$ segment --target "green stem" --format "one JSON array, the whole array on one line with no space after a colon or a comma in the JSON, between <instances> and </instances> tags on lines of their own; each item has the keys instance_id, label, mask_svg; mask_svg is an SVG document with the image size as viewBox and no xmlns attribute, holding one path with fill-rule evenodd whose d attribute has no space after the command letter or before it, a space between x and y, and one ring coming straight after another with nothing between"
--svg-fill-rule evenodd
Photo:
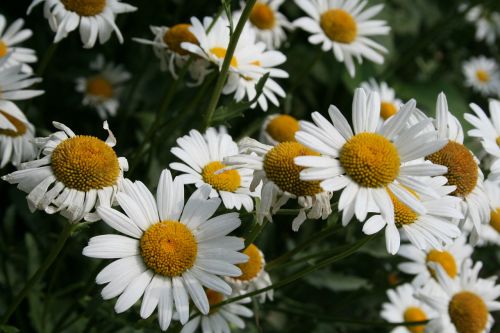
<instances>
[{"instance_id":1,"label":"green stem","mask_svg":"<svg viewBox=\"0 0 500 333\"><path fill-rule=\"evenodd\" d=\"M48 269L54 262L63 248L66 242L70 238L71 234L78 226L78 224L74 224L66 223L57 240L55 246L51 250L48 256L47 256L42 264L35 273L28 281L20 293L16 296L14 300L3 317L1 321L2 325L7 323L9 319L34 285L39 282L41 278Z\"/></svg>"},{"instance_id":2,"label":"green stem","mask_svg":"<svg viewBox=\"0 0 500 333\"><path fill-rule=\"evenodd\" d=\"M35 70L35 75L39 77L42 77L58 47L59 43L52 43L46 50L42 59L40 62L38 67L36 71Z\"/></svg>"},{"instance_id":3,"label":"green stem","mask_svg":"<svg viewBox=\"0 0 500 333\"><path fill-rule=\"evenodd\" d=\"M246 248L255 241L258 236L267 225L268 223L267 219L265 220L264 220L262 224L260 224L257 222L256 221L254 227L250 230L249 234L245 237L245 248Z\"/></svg>"},{"instance_id":4,"label":"green stem","mask_svg":"<svg viewBox=\"0 0 500 333\"><path fill-rule=\"evenodd\" d=\"M210 126L226 80L229 71L230 63L237 45L239 38L255 4L256 0L248 0L244 8L235 30L230 39L229 43L219 75L215 85L214 91L212 95L206 112L204 118L204 131Z\"/></svg>"}]
</instances>

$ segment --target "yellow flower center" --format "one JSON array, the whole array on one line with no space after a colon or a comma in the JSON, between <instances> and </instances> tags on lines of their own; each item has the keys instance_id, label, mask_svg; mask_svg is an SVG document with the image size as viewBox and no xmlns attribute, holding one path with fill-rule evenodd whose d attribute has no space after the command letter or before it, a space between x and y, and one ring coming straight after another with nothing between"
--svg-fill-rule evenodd
<instances>
[{"instance_id":1,"label":"yellow flower center","mask_svg":"<svg viewBox=\"0 0 500 333\"><path fill-rule=\"evenodd\" d=\"M11 137L16 137L24 135L26 133L27 129L26 125L23 122L9 114L1 110L0 109L0 114L8 120L15 128L15 130L7 129L0 129L0 135L3 135Z\"/></svg>"},{"instance_id":2,"label":"yellow flower center","mask_svg":"<svg viewBox=\"0 0 500 333\"><path fill-rule=\"evenodd\" d=\"M76 136L65 140L58 145L54 150L51 157L51 164L55 177L67 187L75 189L79 191L86 192L92 189L100 189L115 185L120 172L118 159L114 150L103 141L95 137L89 136Z\"/></svg>"},{"instance_id":3,"label":"yellow flower center","mask_svg":"<svg viewBox=\"0 0 500 333\"><path fill-rule=\"evenodd\" d=\"M151 269L156 273L168 277L174 277L180 275L193 266L197 255L198 246L195 238L190 229L180 222L167 220L152 225L146 230L140 240L140 252L146 266Z\"/></svg>"},{"instance_id":4,"label":"yellow flower center","mask_svg":"<svg viewBox=\"0 0 500 333\"><path fill-rule=\"evenodd\" d=\"M394 103L388 102L381 102L381 106L380 115L384 120L386 120L392 116L397 113L397 109Z\"/></svg>"},{"instance_id":5,"label":"yellow flower center","mask_svg":"<svg viewBox=\"0 0 500 333\"><path fill-rule=\"evenodd\" d=\"M208 301L210 308L214 305L224 301L224 296L223 294L210 289L206 289L205 292L207 296ZM209 314L212 314L216 312L220 308L216 308L214 309L210 309Z\"/></svg>"},{"instance_id":6,"label":"yellow flower center","mask_svg":"<svg viewBox=\"0 0 500 333\"><path fill-rule=\"evenodd\" d=\"M399 174L400 164L400 158L396 146L380 134L372 133L361 133L354 136L345 143L340 153L340 162L345 171L348 176L361 186L365 187L376 188L383 187L393 182Z\"/></svg>"},{"instance_id":7,"label":"yellow flower center","mask_svg":"<svg viewBox=\"0 0 500 333\"><path fill-rule=\"evenodd\" d=\"M252 24L258 28L262 30L267 30L272 29L275 25L276 19L273 11L267 4L258 2L254 6L250 15L249 19Z\"/></svg>"},{"instance_id":8,"label":"yellow flower center","mask_svg":"<svg viewBox=\"0 0 500 333\"><path fill-rule=\"evenodd\" d=\"M86 94L97 97L104 99L108 99L113 97L113 87L111 83L106 79L101 76L98 76L87 79Z\"/></svg>"},{"instance_id":9,"label":"yellow flower center","mask_svg":"<svg viewBox=\"0 0 500 333\"><path fill-rule=\"evenodd\" d=\"M299 122L294 118L288 115L283 114L275 117L269 122L266 128L266 132L275 140L278 142L296 141L295 138L295 134L299 129Z\"/></svg>"},{"instance_id":10,"label":"yellow flower center","mask_svg":"<svg viewBox=\"0 0 500 333\"><path fill-rule=\"evenodd\" d=\"M8 47L7 46L3 40L0 40L0 58L1 58L7 55L8 51Z\"/></svg>"},{"instance_id":11,"label":"yellow flower center","mask_svg":"<svg viewBox=\"0 0 500 333\"><path fill-rule=\"evenodd\" d=\"M402 227L404 225L411 224L415 222L419 215L406 205L399 200L397 198L390 190L387 190L392 202L394 207L395 219L395 223L398 228ZM413 190L407 189L411 194L418 198L418 196Z\"/></svg>"},{"instance_id":12,"label":"yellow flower center","mask_svg":"<svg viewBox=\"0 0 500 333\"><path fill-rule=\"evenodd\" d=\"M197 39L194 35L189 29L192 26L189 24L177 24L170 28L163 36L163 40L169 49L180 55L186 55L190 53L181 47L182 42L186 42L198 45L199 43Z\"/></svg>"},{"instance_id":13,"label":"yellow flower center","mask_svg":"<svg viewBox=\"0 0 500 333\"><path fill-rule=\"evenodd\" d=\"M446 251L440 251L433 249L428 252L426 259L427 263L431 262L438 263L446 272L451 278L457 277L457 266L455 260L453 256L450 252ZM429 271L433 277L436 277L436 273L433 269L429 268Z\"/></svg>"},{"instance_id":14,"label":"yellow flower center","mask_svg":"<svg viewBox=\"0 0 500 333\"><path fill-rule=\"evenodd\" d=\"M427 320L427 316L426 314L421 308L417 307L408 307L405 311L403 315L405 323L406 322L418 322ZM406 327L410 332L415 333L423 333L425 330L425 325L422 325L418 326L408 326Z\"/></svg>"},{"instance_id":15,"label":"yellow flower center","mask_svg":"<svg viewBox=\"0 0 500 333\"><path fill-rule=\"evenodd\" d=\"M296 142L284 142L278 144L265 155L264 162L264 168L267 177L272 181L283 191L299 196L311 196L323 192L318 181L304 181L300 180L300 172L305 168L295 165L294 158L298 156L319 156L319 154Z\"/></svg>"},{"instance_id":16,"label":"yellow flower center","mask_svg":"<svg viewBox=\"0 0 500 333\"><path fill-rule=\"evenodd\" d=\"M497 210L492 210L490 214L490 226L494 229L499 233L500 233L500 208L495 209Z\"/></svg>"},{"instance_id":17,"label":"yellow flower center","mask_svg":"<svg viewBox=\"0 0 500 333\"><path fill-rule=\"evenodd\" d=\"M500 148L500 137L497 137L496 139L496 143Z\"/></svg>"},{"instance_id":18,"label":"yellow flower center","mask_svg":"<svg viewBox=\"0 0 500 333\"><path fill-rule=\"evenodd\" d=\"M340 43L350 44L354 41L357 35L357 24L352 15L345 11L341 9L332 9L323 13L320 18L320 25L327 37L333 41Z\"/></svg>"},{"instance_id":19,"label":"yellow flower center","mask_svg":"<svg viewBox=\"0 0 500 333\"><path fill-rule=\"evenodd\" d=\"M220 59L224 59L226 55L227 49L220 47L215 47L211 49L210 48L210 52L218 58ZM230 65L233 67L238 67L238 62L237 60L234 56L231 58Z\"/></svg>"},{"instance_id":20,"label":"yellow flower center","mask_svg":"<svg viewBox=\"0 0 500 333\"><path fill-rule=\"evenodd\" d=\"M74 12L81 16L94 16L102 13L106 5L106 0L60 0L64 6L66 10Z\"/></svg>"},{"instance_id":21,"label":"yellow flower center","mask_svg":"<svg viewBox=\"0 0 500 333\"><path fill-rule=\"evenodd\" d=\"M479 81L483 83L486 83L490 81L490 76L487 71L479 69L479 70L476 71L476 76Z\"/></svg>"},{"instance_id":22,"label":"yellow flower center","mask_svg":"<svg viewBox=\"0 0 500 333\"><path fill-rule=\"evenodd\" d=\"M217 160L208 164L203 168L202 173L202 177L204 182L210 184L213 188L217 190L231 192L235 192L239 188L241 183L241 179L240 175L237 170L227 170L219 174L215 174L215 172L226 167L227 166Z\"/></svg>"},{"instance_id":23,"label":"yellow flower center","mask_svg":"<svg viewBox=\"0 0 500 333\"><path fill-rule=\"evenodd\" d=\"M449 303L448 310L450 318L458 333L482 333L486 327L488 320L488 310L486 305L482 298L471 292L463 291L454 295Z\"/></svg>"},{"instance_id":24,"label":"yellow flower center","mask_svg":"<svg viewBox=\"0 0 500 333\"><path fill-rule=\"evenodd\" d=\"M258 276L258 275L263 269L263 259L262 255L260 251L254 244L250 244L243 252L245 254L249 257L248 262L236 265L241 269L242 273L243 274L238 277L235 278L242 281L248 281Z\"/></svg>"},{"instance_id":25,"label":"yellow flower center","mask_svg":"<svg viewBox=\"0 0 500 333\"><path fill-rule=\"evenodd\" d=\"M473 191L477 183L478 177L478 167L474 160L472 153L463 145L453 141L449 141L447 145L437 152L426 157L429 160L435 164L446 166L448 169L448 173L444 175L448 180L448 184L457 186L457 188L451 195L464 197Z\"/></svg>"}]
</instances>

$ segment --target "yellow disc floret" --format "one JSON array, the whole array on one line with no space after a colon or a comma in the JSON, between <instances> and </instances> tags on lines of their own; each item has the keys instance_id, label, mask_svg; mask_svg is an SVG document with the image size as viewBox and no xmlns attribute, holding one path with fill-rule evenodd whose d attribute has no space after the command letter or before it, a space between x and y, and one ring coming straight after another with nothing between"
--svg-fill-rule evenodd
<instances>
[{"instance_id":1,"label":"yellow disc floret","mask_svg":"<svg viewBox=\"0 0 500 333\"><path fill-rule=\"evenodd\" d=\"M243 252L245 254L249 257L248 262L236 265L241 269L242 273L243 274L235 278L242 281L248 281L253 279L258 276L263 269L264 260L262 254L258 248L254 244L250 244Z\"/></svg>"},{"instance_id":2,"label":"yellow disc floret","mask_svg":"<svg viewBox=\"0 0 500 333\"><path fill-rule=\"evenodd\" d=\"M439 264L446 272L451 278L457 277L457 265L455 260L453 256L450 252L446 251L440 251L433 249L428 252L426 259L426 263L433 262ZM434 278L435 276L435 271L429 267L429 271Z\"/></svg>"},{"instance_id":3,"label":"yellow disc floret","mask_svg":"<svg viewBox=\"0 0 500 333\"><path fill-rule=\"evenodd\" d=\"M8 52L8 48L5 42L1 40L0 41L0 58L4 57Z\"/></svg>"},{"instance_id":4,"label":"yellow disc floret","mask_svg":"<svg viewBox=\"0 0 500 333\"><path fill-rule=\"evenodd\" d=\"M89 136L75 136L61 142L54 150L51 157L51 163L52 169L57 179L69 188L75 189L79 191L86 192L92 189L101 189L106 187L115 185L119 175L120 171L118 159L114 150L101 140L95 137Z\"/></svg>"},{"instance_id":5,"label":"yellow disc floret","mask_svg":"<svg viewBox=\"0 0 500 333\"><path fill-rule=\"evenodd\" d=\"M170 28L164 35L163 40L170 50L180 55L184 56L189 54L189 52L181 47L181 44L184 42L191 43L196 45L200 44L195 36L189 29L192 26L189 24L177 24Z\"/></svg>"},{"instance_id":6,"label":"yellow disc floret","mask_svg":"<svg viewBox=\"0 0 500 333\"><path fill-rule=\"evenodd\" d=\"M193 266L197 255L197 251L198 247L197 242L191 230L182 223L177 221L162 221L149 227L144 233L140 240L140 252L146 266L158 274L168 277L174 277L180 275Z\"/></svg>"},{"instance_id":7,"label":"yellow disc floret","mask_svg":"<svg viewBox=\"0 0 500 333\"><path fill-rule=\"evenodd\" d=\"M257 2L254 6L250 15L249 19L252 24L258 28L262 30L267 30L272 29L275 25L276 19L273 11L266 3Z\"/></svg>"},{"instance_id":8,"label":"yellow disc floret","mask_svg":"<svg viewBox=\"0 0 500 333\"><path fill-rule=\"evenodd\" d=\"M405 204L400 201L390 190L387 190L392 202L394 207L395 221L396 227L400 228L404 225L413 224L417 219L419 215L415 212ZM417 194L413 191L409 190L414 196L418 198Z\"/></svg>"},{"instance_id":9,"label":"yellow disc floret","mask_svg":"<svg viewBox=\"0 0 500 333\"><path fill-rule=\"evenodd\" d=\"M426 314L421 308L417 307L408 307L405 311L403 315L404 321L407 322L417 322L424 321L428 319ZM422 325L418 326L408 326L406 327L410 332L415 333L423 333L425 330L425 325Z\"/></svg>"},{"instance_id":10,"label":"yellow disc floret","mask_svg":"<svg viewBox=\"0 0 500 333\"><path fill-rule=\"evenodd\" d=\"M495 141L496 141L496 143L500 148L500 137L497 137Z\"/></svg>"},{"instance_id":11,"label":"yellow disc floret","mask_svg":"<svg viewBox=\"0 0 500 333\"><path fill-rule=\"evenodd\" d=\"M264 158L264 168L267 177L272 181L283 191L299 196L311 196L323 192L318 181L304 181L300 180L300 173L304 168L296 165L294 162L295 157L308 155L319 156L319 154L296 142L284 142L278 144L267 153Z\"/></svg>"},{"instance_id":12,"label":"yellow disc floret","mask_svg":"<svg viewBox=\"0 0 500 333\"><path fill-rule=\"evenodd\" d=\"M480 69L476 71L476 76L479 81L483 83L486 83L490 81L490 76L488 72Z\"/></svg>"},{"instance_id":13,"label":"yellow disc floret","mask_svg":"<svg viewBox=\"0 0 500 333\"><path fill-rule=\"evenodd\" d=\"M106 5L106 0L60 0L64 6L66 10L74 12L81 16L94 16L102 13Z\"/></svg>"},{"instance_id":14,"label":"yellow disc floret","mask_svg":"<svg viewBox=\"0 0 500 333\"><path fill-rule=\"evenodd\" d=\"M500 208L498 208L496 209L491 211L490 216L490 226L494 229L499 233L500 233Z\"/></svg>"},{"instance_id":15,"label":"yellow disc floret","mask_svg":"<svg viewBox=\"0 0 500 333\"><path fill-rule=\"evenodd\" d=\"M346 173L349 177L361 186L365 187L376 188L383 187L393 182L399 174L400 164L400 158L396 146L380 134L372 133L361 133L354 136L345 143L340 153L340 162Z\"/></svg>"},{"instance_id":16,"label":"yellow disc floret","mask_svg":"<svg viewBox=\"0 0 500 333\"><path fill-rule=\"evenodd\" d=\"M0 111L0 115L1 115L7 119L15 128L15 130L9 129L1 129L0 127L0 135L3 135L11 137L15 137L24 135L26 133L27 129L26 125L20 120L5 112L1 110Z\"/></svg>"},{"instance_id":17,"label":"yellow disc floret","mask_svg":"<svg viewBox=\"0 0 500 333\"><path fill-rule=\"evenodd\" d=\"M231 192L235 192L239 188L241 183L241 179L240 175L237 170L227 170L221 173L217 174L215 173L227 166L217 160L208 164L203 168L202 173L202 177L204 182L211 185L216 190Z\"/></svg>"},{"instance_id":18,"label":"yellow disc floret","mask_svg":"<svg viewBox=\"0 0 500 333\"><path fill-rule=\"evenodd\" d=\"M356 39L357 33L357 24L352 15L349 13L341 9L332 9L323 13L320 18L320 25L327 37L331 40L340 43L350 44Z\"/></svg>"},{"instance_id":19,"label":"yellow disc floret","mask_svg":"<svg viewBox=\"0 0 500 333\"><path fill-rule=\"evenodd\" d=\"M278 142L296 141L295 138L295 134L299 129L299 122L293 117L285 114L281 114L273 118L268 124L266 128L266 132L275 140Z\"/></svg>"},{"instance_id":20,"label":"yellow disc floret","mask_svg":"<svg viewBox=\"0 0 500 333\"><path fill-rule=\"evenodd\" d=\"M448 185L455 185L457 188L452 194L463 198L473 191L477 183L478 177L478 167L471 152L463 145L457 142L449 141L447 145L437 152L428 156L425 158L436 164L448 167L448 173L444 175L448 180Z\"/></svg>"},{"instance_id":21,"label":"yellow disc floret","mask_svg":"<svg viewBox=\"0 0 500 333\"><path fill-rule=\"evenodd\" d=\"M227 51L228 50L222 47L215 47L211 49L210 48L210 52L216 57L220 59L224 59L226 55ZM230 63L231 66L236 68L237 66L238 68L238 63L237 59L233 56L232 57Z\"/></svg>"},{"instance_id":22,"label":"yellow disc floret","mask_svg":"<svg viewBox=\"0 0 500 333\"><path fill-rule=\"evenodd\" d=\"M397 113L397 109L394 103L388 102L381 102L381 106L380 115L384 120L386 120L392 116Z\"/></svg>"},{"instance_id":23,"label":"yellow disc floret","mask_svg":"<svg viewBox=\"0 0 500 333\"><path fill-rule=\"evenodd\" d=\"M108 99L113 97L113 87L110 81L101 76L95 76L87 80L86 90L86 94L104 99Z\"/></svg>"},{"instance_id":24,"label":"yellow disc floret","mask_svg":"<svg viewBox=\"0 0 500 333\"><path fill-rule=\"evenodd\" d=\"M453 296L448 306L448 310L450 318L458 333L483 333L488 321L488 309L482 298L472 292L466 291L462 291Z\"/></svg>"}]
</instances>

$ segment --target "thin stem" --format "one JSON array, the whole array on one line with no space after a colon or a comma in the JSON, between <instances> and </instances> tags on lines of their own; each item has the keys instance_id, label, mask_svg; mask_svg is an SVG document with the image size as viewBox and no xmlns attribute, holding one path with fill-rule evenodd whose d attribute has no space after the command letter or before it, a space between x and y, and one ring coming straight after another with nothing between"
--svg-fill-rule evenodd
<instances>
[{"instance_id":1,"label":"thin stem","mask_svg":"<svg viewBox=\"0 0 500 333\"><path fill-rule=\"evenodd\" d=\"M215 85L214 91L212 95L206 112L204 118L204 129L206 130L210 125L222 92L225 82L227 78L231 60L237 45L239 38L255 4L256 0L248 0L243 11L236 27L230 39L219 75Z\"/></svg>"},{"instance_id":2,"label":"thin stem","mask_svg":"<svg viewBox=\"0 0 500 333\"><path fill-rule=\"evenodd\" d=\"M52 43L46 50L42 59L39 64L39 65L35 73L37 77L42 77L58 47L59 43Z\"/></svg>"},{"instance_id":3,"label":"thin stem","mask_svg":"<svg viewBox=\"0 0 500 333\"><path fill-rule=\"evenodd\" d=\"M255 241L258 236L267 225L269 221L265 220L264 221L261 225L257 222L256 221L254 227L250 230L249 234L245 237L245 248L247 247Z\"/></svg>"}]
</instances>

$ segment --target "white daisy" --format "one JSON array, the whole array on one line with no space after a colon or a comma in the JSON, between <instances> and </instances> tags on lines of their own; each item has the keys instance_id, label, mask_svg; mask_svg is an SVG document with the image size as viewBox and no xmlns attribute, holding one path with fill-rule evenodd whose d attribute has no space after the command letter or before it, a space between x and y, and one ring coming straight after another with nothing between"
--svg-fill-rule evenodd
<instances>
[{"instance_id":1,"label":"white daisy","mask_svg":"<svg viewBox=\"0 0 500 333\"><path fill-rule=\"evenodd\" d=\"M93 48L98 38L100 45L109 40L114 30L121 44L123 42L123 38L119 29L115 23L115 19L118 14L135 11L137 8L128 4L120 2L122 0L96 0L92 1L70 0L34 0L28 9L28 15L34 7L40 3L44 3L44 16L48 21L51 28L56 34L54 38L54 43L57 43L66 37L71 32L79 28L81 40L84 48Z\"/></svg>"},{"instance_id":2,"label":"white daisy","mask_svg":"<svg viewBox=\"0 0 500 333\"><path fill-rule=\"evenodd\" d=\"M239 210L244 208L250 213L253 209L254 205L252 196L257 194L251 192L249 188L252 178L252 174L253 170L248 169L230 170L219 172L218 171L226 167L223 163L224 157L238 154L238 146L227 132L225 128L221 127L219 131L213 128L209 128L204 135L195 130L191 130L189 134L177 139L178 146L171 149L172 154L178 157L183 163L171 163L170 168L184 173L176 178L180 180L185 184L193 184L197 187L207 184L213 188L209 197L221 197L225 207L228 209L235 209Z\"/></svg>"},{"instance_id":3,"label":"white daisy","mask_svg":"<svg viewBox=\"0 0 500 333\"><path fill-rule=\"evenodd\" d=\"M84 94L83 105L88 105L96 109L101 118L105 120L108 116L115 116L119 105L119 99L123 89L123 84L131 78L130 73L124 70L123 66L115 64L111 62L107 63L101 54L90 64L90 68L95 74L91 76L76 78L76 90Z\"/></svg>"},{"instance_id":4,"label":"white daisy","mask_svg":"<svg viewBox=\"0 0 500 333\"><path fill-rule=\"evenodd\" d=\"M481 56L479 57L474 57L463 63L463 72L466 79L465 84L477 92L478 92L485 96L490 96L494 94L498 94L500 91L500 76L498 66L495 60Z\"/></svg>"},{"instance_id":5,"label":"white daisy","mask_svg":"<svg viewBox=\"0 0 500 333\"><path fill-rule=\"evenodd\" d=\"M484 279L477 277L482 266L482 262L477 262L473 267L471 259L467 259L462 266L460 275L452 280L440 265L434 264L432 268L436 271L437 281L439 282L440 292L430 291L423 291L416 296L436 311L437 316L428 323L426 332L433 333L470 333L485 333L489 332L493 324L494 320L489 311L500 311L500 302L495 301L500 295L500 285L496 285L496 277L492 277L488 279Z\"/></svg>"},{"instance_id":6,"label":"white daisy","mask_svg":"<svg viewBox=\"0 0 500 333\"><path fill-rule=\"evenodd\" d=\"M393 204L388 189L396 199L418 214L425 215L427 210L414 194L440 198L439 194L427 185L422 176L433 176L445 173L446 168L421 161L407 164L440 149L446 144L446 140L437 140L435 132L422 133L423 128L429 125L431 121L426 119L408 128L407 123L415 109L416 101L412 100L402 106L400 111L379 127L380 111L380 99L378 93L370 92L367 97L364 90L360 88L355 91L352 110L354 132L340 111L333 104L329 109L330 121L317 112L311 113L314 124L304 121L300 121L300 130L295 134L296 140L309 148L322 154L322 156L308 156L296 158L294 163L307 168L301 172L301 181L320 181L320 186L326 191L342 191L339 202L339 211L343 211L342 223L346 226L355 214L358 221L365 221L368 212L382 212L387 218L386 232L395 237L399 236L393 216Z\"/></svg>"},{"instance_id":7,"label":"white daisy","mask_svg":"<svg viewBox=\"0 0 500 333\"><path fill-rule=\"evenodd\" d=\"M435 276L435 272L429 267L429 263L436 263L442 266L445 271L451 278L455 278L459 274L459 270L462 266L463 261L471 256L473 249L470 245L466 244L466 237L459 237L452 243L446 246L441 250L433 248L423 251L413 245L402 245L398 254L403 257L411 261L399 264L398 268L403 272L410 275L414 275L413 284L417 287L424 285L431 277Z\"/></svg>"},{"instance_id":8,"label":"white daisy","mask_svg":"<svg viewBox=\"0 0 500 333\"><path fill-rule=\"evenodd\" d=\"M383 304L380 316L384 319L391 323L414 322L424 321L434 317L435 313L429 306L414 298L415 288L410 284L403 284L394 289L387 290L387 296L390 302ZM401 326L394 328L390 333L424 333L425 325L421 326L409 326L405 327Z\"/></svg>"},{"instance_id":9,"label":"white daisy","mask_svg":"<svg viewBox=\"0 0 500 333\"><path fill-rule=\"evenodd\" d=\"M295 141L295 134L299 129L299 121L293 117L289 115L285 114L274 114L267 116L261 128L259 140L264 143L270 145L275 145L281 142L291 141Z\"/></svg>"},{"instance_id":10,"label":"white daisy","mask_svg":"<svg viewBox=\"0 0 500 333\"><path fill-rule=\"evenodd\" d=\"M122 157L118 158L113 148L117 142L109 128L107 122L104 122L104 129L108 131L108 138L105 142L93 136L77 135L70 129L61 123L53 122L53 124L59 131L45 138L37 138L35 142L42 155L39 159L21 164L19 170L1 178L12 184L18 184L18 188L28 194L27 199L30 210L40 209L50 214L60 212L72 222L77 222L83 219L90 221L98 220L97 215L92 212L96 206L110 206L119 187L123 180L123 172L128 169L127 160Z\"/></svg>"},{"instance_id":11,"label":"white daisy","mask_svg":"<svg viewBox=\"0 0 500 333\"><path fill-rule=\"evenodd\" d=\"M18 19L15 21L6 29L6 20L4 16L0 14L0 58L5 58L9 53L9 58L3 66L9 67L18 65L22 65L21 70L24 73L32 73L32 68L27 64L36 62L37 58L34 50L28 48L16 46L31 37L32 33L31 29L22 29L24 23L24 19Z\"/></svg>"},{"instance_id":12,"label":"white daisy","mask_svg":"<svg viewBox=\"0 0 500 333\"><path fill-rule=\"evenodd\" d=\"M497 35L500 35L500 13L493 11L486 11L482 5L476 5L467 12L465 17L467 21L475 24L476 28L476 32L475 37L477 41L484 41L488 44L492 45L496 42Z\"/></svg>"},{"instance_id":13,"label":"white daisy","mask_svg":"<svg viewBox=\"0 0 500 333\"><path fill-rule=\"evenodd\" d=\"M382 64L384 59L381 53L387 53L387 49L368 37L378 35L387 35L390 30L385 20L370 20L384 8L382 4L373 6L365 10L368 1L354 0L295 0L296 4L310 17L302 17L293 22L294 25L310 33L309 42L314 45L322 44L322 51L332 50L338 62L344 62L351 77L355 75L354 59L361 63L363 57L378 64Z\"/></svg>"},{"instance_id":14,"label":"white daisy","mask_svg":"<svg viewBox=\"0 0 500 333\"><path fill-rule=\"evenodd\" d=\"M371 91L376 92L379 94L381 101L380 114L381 120L381 124L386 120L398 112L402 102L400 99L396 98L394 89L388 86L386 82L381 82L380 84L374 79L372 78L368 81L361 83L360 87L364 89L368 93Z\"/></svg>"},{"instance_id":15,"label":"white daisy","mask_svg":"<svg viewBox=\"0 0 500 333\"><path fill-rule=\"evenodd\" d=\"M488 179L484 183L484 188L486 192L488 198L490 209L490 219L488 224L483 225L479 237L478 246L482 246L490 244L495 245L500 245L500 184L496 181L494 182Z\"/></svg>"},{"instance_id":16,"label":"white daisy","mask_svg":"<svg viewBox=\"0 0 500 333\"><path fill-rule=\"evenodd\" d=\"M292 230L297 231L306 219L326 219L332 212L330 204L332 193L322 190L318 182L307 182L300 179L300 173L303 168L296 165L293 159L299 156L310 155L316 156L320 154L296 142L283 142L273 147L259 142L250 138L245 138L240 143L240 154L224 158L224 162L232 168L246 168L254 170L250 190L255 189L262 181L261 200L256 213L258 223L262 223L265 217L272 222L272 216L290 199L297 199L300 208L299 213L292 222Z\"/></svg>"},{"instance_id":17,"label":"white daisy","mask_svg":"<svg viewBox=\"0 0 500 333\"><path fill-rule=\"evenodd\" d=\"M0 100L23 100L32 98L40 95L45 92L42 90L25 89L36 83L42 82L42 78L30 78L31 74L21 72L22 65L18 65L6 68L1 66L3 64L0 64Z\"/></svg>"},{"instance_id":18,"label":"white daisy","mask_svg":"<svg viewBox=\"0 0 500 333\"><path fill-rule=\"evenodd\" d=\"M0 168L2 168L9 162L17 167L20 163L34 159L36 156L36 151L35 146L32 141L34 137L35 130L33 125L28 120L20 109L13 103L9 101L0 100L0 154L1 158L0 163Z\"/></svg>"},{"instance_id":19,"label":"white daisy","mask_svg":"<svg viewBox=\"0 0 500 333\"><path fill-rule=\"evenodd\" d=\"M140 313L142 318L148 318L158 306L158 317L161 330L168 330L174 309L178 312L182 324L186 324L189 317L189 303L191 299L198 310L205 315L210 311L209 302L203 286L228 295L231 295L231 287L218 276L239 276L242 272L234 264L246 261L248 256L236 251L243 249L244 245L241 239L226 235L238 228L241 222L236 212L212 217L221 203L220 198L208 198L212 188L206 184L193 193L184 205L184 186L178 178L173 180L169 171L164 169L159 180L156 200L143 183L124 180L123 191L117 194L116 198L125 214L109 207L98 207L98 213L105 223L124 235L107 234L91 238L88 246L84 248L83 254L89 257L108 259L118 259L107 266L96 276L97 284L108 284L101 292L104 299L109 299L119 296L115 305L115 311L120 314L130 308L142 297Z\"/></svg>"}]
</instances>

